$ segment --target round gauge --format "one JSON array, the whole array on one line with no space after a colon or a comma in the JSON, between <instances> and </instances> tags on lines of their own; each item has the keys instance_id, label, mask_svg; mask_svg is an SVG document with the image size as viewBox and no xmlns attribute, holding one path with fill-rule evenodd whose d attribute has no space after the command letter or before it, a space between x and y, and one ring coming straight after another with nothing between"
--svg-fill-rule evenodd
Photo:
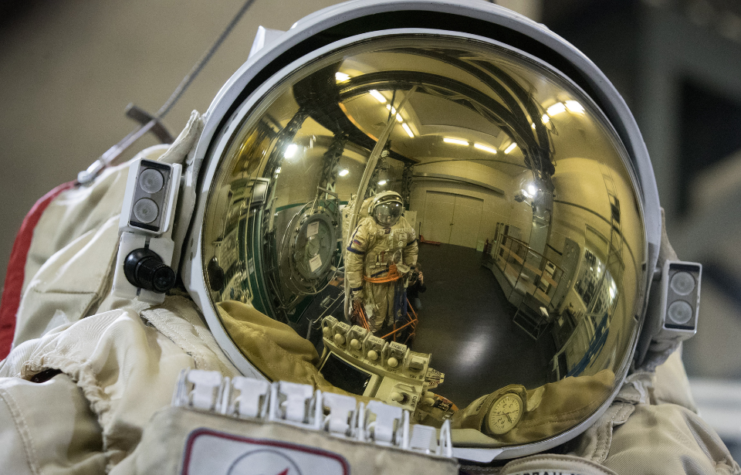
<instances>
[{"instance_id":1,"label":"round gauge","mask_svg":"<svg viewBox=\"0 0 741 475\"><path fill-rule=\"evenodd\" d=\"M485 424L487 432L494 435L501 435L506 433L513 429L519 421L523 412L524 405L522 400L518 395L511 393L507 393L496 400L489 411Z\"/></svg>"}]
</instances>

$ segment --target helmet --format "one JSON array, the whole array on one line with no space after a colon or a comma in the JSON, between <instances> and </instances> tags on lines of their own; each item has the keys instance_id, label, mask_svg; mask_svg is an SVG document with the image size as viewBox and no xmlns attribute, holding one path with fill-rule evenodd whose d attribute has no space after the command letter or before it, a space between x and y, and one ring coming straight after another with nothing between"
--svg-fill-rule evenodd
<instances>
[{"instance_id":1,"label":"helmet","mask_svg":"<svg viewBox=\"0 0 741 475\"><path fill-rule=\"evenodd\" d=\"M403 202L401 196L397 193L392 191L389 191L378 194L372 201L370 207L370 212L377 223L385 227L390 227L396 224L401 216L403 209Z\"/></svg>"},{"instance_id":2,"label":"helmet","mask_svg":"<svg viewBox=\"0 0 741 475\"><path fill-rule=\"evenodd\" d=\"M662 227L657 188L644 143L629 109L605 76L575 48L544 27L501 7L476 0L374 0L343 3L312 14L250 57L221 90L209 108L204 129L185 172L184 203L196 199L195 209L180 211L177 223L192 223L183 239L181 276L222 348L244 375L305 381L409 408L416 422L436 426L450 418L456 457L480 461L523 456L556 447L584 431L606 410L630 370L646 313L647 298L658 255ZM424 308L405 344L369 334L348 312L342 236L352 241L364 199L372 196L371 215L384 227L393 226L406 204L405 218L426 238L418 256L425 264ZM270 342L282 347L279 362L254 348ZM367 239L404 239L384 231ZM394 190L376 194L379 183Z\"/></svg>"}]
</instances>

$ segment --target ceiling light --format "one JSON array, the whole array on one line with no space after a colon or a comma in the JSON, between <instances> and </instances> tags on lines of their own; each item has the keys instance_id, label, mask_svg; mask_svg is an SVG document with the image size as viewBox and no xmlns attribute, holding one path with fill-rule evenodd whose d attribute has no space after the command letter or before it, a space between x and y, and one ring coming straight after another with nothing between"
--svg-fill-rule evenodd
<instances>
[{"instance_id":1,"label":"ceiling light","mask_svg":"<svg viewBox=\"0 0 741 475\"><path fill-rule=\"evenodd\" d=\"M348 74L340 72L336 72L335 75L336 80L339 82L347 81L350 77Z\"/></svg>"},{"instance_id":2,"label":"ceiling light","mask_svg":"<svg viewBox=\"0 0 741 475\"><path fill-rule=\"evenodd\" d=\"M566 106L562 103L559 102L551 106L547 109L547 114L552 117L565 111L566 110Z\"/></svg>"},{"instance_id":3,"label":"ceiling light","mask_svg":"<svg viewBox=\"0 0 741 475\"><path fill-rule=\"evenodd\" d=\"M411 138L415 137L414 136L414 134L408 124L404 123L403 122L402 126L405 131L409 136Z\"/></svg>"},{"instance_id":4,"label":"ceiling light","mask_svg":"<svg viewBox=\"0 0 741 475\"><path fill-rule=\"evenodd\" d=\"M378 180L378 185L382 186L387 184L387 180L380 180L379 182Z\"/></svg>"},{"instance_id":5,"label":"ceiling light","mask_svg":"<svg viewBox=\"0 0 741 475\"><path fill-rule=\"evenodd\" d=\"M348 175L349 174L349 170L347 169L343 169L338 172L339 177L340 176L343 177Z\"/></svg>"},{"instance_id":6,"label":"ceiling light","mask_svg":"<svg viewBox=\"0 0 741 475\"><path fill-rule=\"evenodd\" d=\"M584 108L579 102L571 100L565 102L565 105L568 110L573 113L584 113L585 109Z\"/></svg>"},{"instance_id":7,"label":"ceiling light","mask_svg":"<svg viewBox=\"0 0 741 475\"><path fill-rule=\"evenodd\" d=\"M446 137L442 140L446 143L467 146L469 145L469 142L466 140L448 137Z\"/></svg>"},{"instance_id":8,"label":"ceiling light","mask_svg":"<svg viewBox=\"0 0 741 475\"><path fill-rule=\"evenodd\" d=\"M275 171L275 173L276 175L280 173L282 168L283 167L278 167Z\"/></svg>"},{"instance_id":9,"label":"ceiling light","mask_svg":"<svg viewBox=\"0 0 741 475\"><path fill-rule=\"evenodd\" d=\"M289 144L284 153L284 158L285 158L289 159L294 157L299 147L295 144Z\"/></svg>"},{"instance_id":10,"label":"ceiling light","mask_svg":"<svg viewBox=\"0 0 741 475\"><path fill-rule=\"evenodd\" d=\"M517 143L516 142L512 142L504 151L504 154L508 154L512 151L517 147Z\"/></svg>"},{"instance_id":11,"label":"ceiling light","mask_svg":"<svg viewBox=\"0 0 741 475\"><path fill-rule=\"evenodd\" d=\"M400 114L399 115L398 113L396 117L398 122L402 123L403 121L403 119Z\"/></svg>"},{"instance_id":12,"label":"ceiling light","mask_svg":"<svg viewBox=\"0 0 741 475\"><path fill-rule=\"evenodd\" d=\"M545 125L549 123L550 122L550 118L547 114L543 114L541 118L541 122Z\"/></svg>"},{"instance_id":13,"label":"ceiling light","mask_svg":"<svg viewBox=\"0 0 741 475\"><path fill-rule=\"evenodd\" d=\"M375 90L370 90L369 93L382 104L387 102L387 100L379 91Z\"/></svg>"},{"instance_id":14,"label":"ceiling light","mask_svg":"<svg viewBox=\"0 0 741 475\"><path fill-rule=\"evenodd\" d=\"M536 186L533 184L529 184L527 188L529 195L534 196L536 195L538 190Z\"/></svg>"},{"instance_id":15,"label":"ceiling light","mask_svg":"<svg viewBox=\"0 0 741 475\"><path fill-rule=\"evenodd\" d=\"M497 154L497 150L491 147L486 146L482 144L476 143L475 142L474 147L474 148L493 154Z\"/></svg>"}]
</instances>

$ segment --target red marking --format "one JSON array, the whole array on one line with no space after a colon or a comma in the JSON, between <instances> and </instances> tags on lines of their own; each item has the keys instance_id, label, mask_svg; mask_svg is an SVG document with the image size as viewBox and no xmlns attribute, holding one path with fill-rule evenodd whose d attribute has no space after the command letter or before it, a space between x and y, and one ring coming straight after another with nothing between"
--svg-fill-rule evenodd
<instances>
[{"instance_id":1,"label":"red marking","mask_svg":"<svg viewBox=\"0 0 741 475\"><path fill-rule=\"evenodd\" d=\"M76 182L69 182L56 187L36 202L24 219L15 239L6 273L5 284L0 301L0 360L4 359L10 351L16 323L16 315L21 300L25 266L33 235L34 230L44 212L49 205L60 193L73 187Z\"/></svg>"},{"instance_id":2,"label":"red marking","mask_svg":"<svg viewBox=\"0 0 741 475\"><path fill-rule=\"evenodd\" d=\"M267 439L257 439L226 433L204 428L200 428L192 431L187 439L186 443L182 475L189 475L190 463L193 446L197 439L202 436L211 436L224 439L271 447L276 447L289 449L326 457L336 460L341 466L343 471L343 475L350 475L350 468L348 462L340 455L320 449L314 447L310 447L284 442Z\"/></svg>"},{"instance_id":3,"label":"red marking","mask_svg":"<svg viewBox=\"0 0 741 475\"><path fill-rule=\"evenodd\" d=\"M287 475L289 471L289 468L286 468L284 471L279 474L280 475Z\"/></svg>"}]
</instances>

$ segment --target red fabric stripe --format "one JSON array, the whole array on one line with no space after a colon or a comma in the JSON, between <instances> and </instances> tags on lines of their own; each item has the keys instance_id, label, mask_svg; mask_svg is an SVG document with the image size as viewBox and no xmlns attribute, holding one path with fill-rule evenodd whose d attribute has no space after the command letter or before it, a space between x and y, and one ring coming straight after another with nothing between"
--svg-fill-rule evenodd
<instances>
[{"instance_id":1,"label":"red fabric stripe","mask_svg":"<svg viewBox=\"0 0 741 475\"><path fill-rule=\"evenodd\" d=\"M20 304L24 275L25 265L32 240L34 230L43 213L52 201L62 192L73 187L76 182L69 182L58 186L37 201L24 219L14 242L6 274L5 283L0 302L0 360L4 359L10 351L15 329L17 311Z\"/></svg>"}]
</instances>

